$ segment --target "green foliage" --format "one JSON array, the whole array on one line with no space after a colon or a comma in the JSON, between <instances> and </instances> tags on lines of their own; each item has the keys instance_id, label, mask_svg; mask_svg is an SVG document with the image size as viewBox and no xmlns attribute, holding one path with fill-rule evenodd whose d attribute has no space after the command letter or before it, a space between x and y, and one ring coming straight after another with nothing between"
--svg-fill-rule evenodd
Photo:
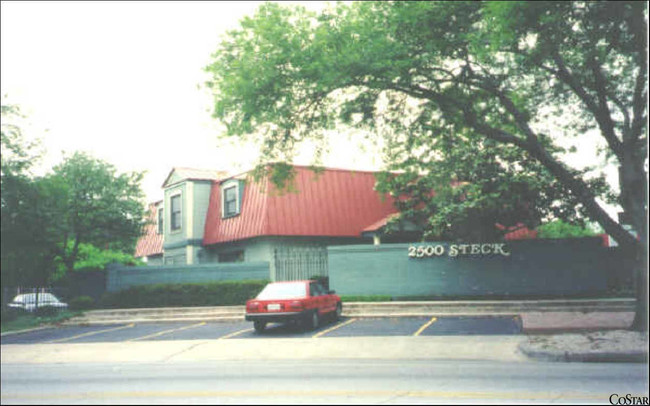
<instances>
[{"instance_id":1,"label":"green foliage","mask_svg":"<svg viewBox=\"0 0 650 406\"><path fill-rule=\"evenodd\" d=\"M391 301L392 297L389 295L341 295L341 302L384 302Z\"/></svg>"},{"instance_id":2,"label":"green foliage","mask_svg":"<svg viewBox=\"0 0 650 406\"><path fill-rule=\"evenodd\" d=\"M1 319L3 323L10 322L15 320L20 316L25 314L26 312L22 309L7 307L3 307L1 313Z\"/></svg>"},{"instance_id":3,"label":"green foliage","mask_svg":"<svg viewBox=\"0 0 650 406\"><path fill-rule=\"evenodd\" d=\"M23 136L18 123L22 117L17 106L2 105L2 117L1 146L2 150L0 192L1 203L0 208L1 215L0 228L0 254L2 286L41 285L46 283L53 269L52 262L56 249L56 232L47 226L51 218L48 209L48 200L43 197L43 185L41 181L33 178L29 171L31 166L38 158L38 154L35 150L35 143L28 142Z\"/></svg>"},{"instance_id":4,"label":"green foliage","mask_svg":"<svg viewBox=\"0 0 650 406\"><path fill-rule=\"evenodd\" d=\"M270 162L290 160L292 151L305 139L322 140L329 129L350 127L370 131L385 140L387 169L404 175L380 178L380 188L406 200L401 208L405 216L424 224L426 238L491 238L494 223L523 222L533 228L544 220L558 218L572 223L588 216L623 244L637 244L602 208L597 199L622 205L642 235L647 235L645 222L647 175L643 165L647 154L647 3L641 2L368 2L340 3L317 14L298 7L265 4L222 41L206 70L213 76L207 84L214 92L214 116L227 126L227 136L263 137L263 156ZM621 191L617 197L597 166L577 169L565 165L573 146L604 140L606 147L601 162L613 159L620 165ZM288 177L283 166L274 181Z\"/></svg>"},{"instance_id":5,"label":"green foliage","mask_svg":"<svg viewBox=\"0 0 650 406\"><path fill-rule=\"evenodd\" d=\"M80 312L72 312L63 310L51 316L36 316L35 314L26 312L20 313L13 320L5 319L3 311L3 315L0 326L0 330L4 333L4 332L20 330L37 327L44 324L53 324L62 322L73 317L75 317L81 314Z\"/></svg>"},{"instance_id":6,"label":"green foliage","mask_svg":"<svg viewBox=\"0 0 650 406\"><path fill-rule=\"evenodd\" d=\"M80 153L74 154L55 167L52 172L42 177L34 177L29 172L30 166L37 158L34 144L26 141L15 121L21 117L17 106L2 105L1 223L1 272L3 286L42 286L61 276L62 269L73 270L81 250L86 263L82 264L81 269L100 267L110 260L125 263L133 263L132 257L118 252L133 252L144 223L144 195L140 188L142 173L118 174L111 164ZM109 245L111 250L104 253L94 250L90 244L99 247Z\"/></svg>"},{"instance_id":7,"label":"green foliage","mask_svg":"<svg viewBox=\"0 0 650 406\"><path fill-rule=\"evenodd\" d=\"M55 316L60 312L63 310L59 308L52 306L39 306L34 312L34 314L38 317L51 317Z\"/></svg>"},{"instance_id":8,"label":"green foliage","mask_svg":"<svg viewBox=\"0 0 650 406\"><path fill-rule=\"evenodd\" d=\"M132 252L145 222L145 212L144 195L140 187L143 174L134 172L118 174L114 166L106 162L81 153L75 153L53 168L53 174L46 178L62 196L60 203L55 209L59 219L58 228L62 237L61 241L62 247L60 254L68 270L72 270L78 255L81 243L88 243L99 247L111 243L111 248L126 252ZM72 244L72 250L68 249L69 240Z\"/></svg>"},{"instance_id":9,"label":"green foliage","mask_svg":"<svg viewBox=\"0 0 650 406\"><path fill-rule=\"evenodd\" d=\"M94 271L106 269L106 266L113 263L132 266L141 266L145 265L140 259L136 258L131 254L124 253L124 252L106 249L103 250L91 244L80 243L73 271ZM66 267L61 256L57 256L55 259L57 270L54 279L57 280L66 274ZM71 256L73 244L71 241L66 246L67 251L66 255Z\"/></svg>"},{"instance_id":10,"label":"green foliage","mask_svg":"<svg viewBox=\"0 0 650 406\"><path fill-rule=\"evenodd\" d=\"M560 238L573 238L595 236L601 233L599 230L594 227L585 227L564 222L560 220L558 220L544 224L537 228L539 238L559 239Z\"/></svg>"},{"instance_id":11,"label":"green foliage","mask_svg":"<svg viewBox=\"0 0 650 406\"><path fill-rule=\"evenodd\" d=\"M242 305L249 299L254 298L266 285L268 281L225 281L220 282L197 284L162 284L135 286L118 292L106 293L100 301L99 306L105 308L141 308L179 306L209 306Z\"/></svg>"},{"instance_id":12,"label":"green foliage","mask_svg":"<svg viewBox=\"0 0 650 406\"><path fill-rule=\"evenodd\" d=\"M72 310L85 310L92 309L95 303L92 297L88 296L78 296L73 298L68 301L69 307Z\"/></svg>"}]
</instances>

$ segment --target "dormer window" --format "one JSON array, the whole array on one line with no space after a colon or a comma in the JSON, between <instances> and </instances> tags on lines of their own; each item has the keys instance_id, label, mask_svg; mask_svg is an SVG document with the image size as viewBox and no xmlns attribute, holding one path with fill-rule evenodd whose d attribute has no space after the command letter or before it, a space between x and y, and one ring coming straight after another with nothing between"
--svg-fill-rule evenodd
<instances>
[{"instance_id":1,"label":"dormer window","mask_svg":"<svg viewBox=\"0 0 650 406\"><path fill-rule=\"evenodd\" d=\"M171 206L170 215L170 227L171 231L176 231L181 229L181 195L179 194L171 197L170 202L170 208Z\"/></svg>"},{"instance_id":2,"label":"dormer window","mask_svg":"<svg viewBox=\"0 0 650 406\"><path fill-rule=\"evenodd\" d=\"M162 206L159 206L157 210L157 234L162 234L164 233L163 222L163 215L164 211Z\"/></svg>"},{"instance_id":3,"label":"dormer window","mask_svg":"<svg viewBox=\"0 0 650 406\"><path fill-rule=\"evenodd\" d=\"M225 218L236 216L240 213L240 182L236 180L224 183L222 187L222 217Z\"/></svg>"}]
</instances>

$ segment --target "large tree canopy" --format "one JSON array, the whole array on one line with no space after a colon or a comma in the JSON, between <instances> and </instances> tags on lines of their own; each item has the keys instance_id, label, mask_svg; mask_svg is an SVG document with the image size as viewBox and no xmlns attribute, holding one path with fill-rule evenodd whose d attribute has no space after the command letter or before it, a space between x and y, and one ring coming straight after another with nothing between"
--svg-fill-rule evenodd
<instances>
[{"instance_id":1,"label":"large tree canopy","mask_svg":"<svg viewBox=\"0 0 650 406\"><path fill-rule=\"evenodd\" d=\"M145 220L144 195L140 187L143 174L135 172L131 173L118 173L113 165L82 153L77 152L55 167L52 174L43 179L47 186L46 195L50 197L52 214L57 220L52 226L58 230L60 250L58 254L69 271L73 270L82 243L90 244L102 248L111 248L132 253L137 238L141 235Z\"/></svg>"},{"instance_id":2,"label":"large tree canopy","mask_svg":"<svg viewBox=\"0 0 650 406\"><path fill-rule=\"evenodd\" d=\"M468 219L488 209L497 219L505 206L532 223L546 217L574 220L584 214L597 223L644 264L647 253L647 2L366 2L339 4L316 15L302 8L265 4L253 18L247 18L221 42L208 68L215 100L214 116L227 125L227 135L242 136L255 133L264 137L266 158L277 161L304 139L321 139L326 131L342 124L371 131L387 140L389 169L401 169L407 173L394 182L389 175L379 184L398 193L410 192L414 198L407 211L424 206L430 230L441 235L454 218ZM604 157L619 167L619 189L608 195L603 179L593 176L592 168L573 168L563 161L567 140L576 139L579 147L602 140ZM602 205L610 197L623 208L624 216L641 237L638 241ZM451 182L461 189L456 193L443 189ZM421 186L436 189L436 196L424 193ZM530 203L516 206L517 200ZM447 178L431 177L437 173Z\"/></svg>"}]
</instances>

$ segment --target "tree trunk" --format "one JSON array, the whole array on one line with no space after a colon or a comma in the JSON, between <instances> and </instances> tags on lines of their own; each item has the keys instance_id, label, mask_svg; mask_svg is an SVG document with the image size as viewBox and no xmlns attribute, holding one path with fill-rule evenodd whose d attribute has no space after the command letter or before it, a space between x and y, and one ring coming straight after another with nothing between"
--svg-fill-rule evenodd
<instances>
[{"instance_id":1,"label":"tree trunk","mask_svg":"<svg viewBox=\"0 0 650 406\"><path fill-rule=\"evenodd\" d=\"M640 154L638 149L626 145L622 153L619 171L619 181L621 189L621 205L624 210L624 217L620 222L631 226L636 232L641 245L629 250L634 259L634 280L636 305L634 320L630 329L638 331L648 331L648 275L647 260L648 256L647 237L647 177L644 168L645 154Z\"/></svg>"},{"instance_id":2,"label":"tree trunk","mask_svg":"<svg viewBox=\"0 0 650 406\"><path fill-rule=\"evenodd\" d=\"M631 326L631 330L646 332L648 331L648 279L647 256L648 255L647 246L645 246L639 250L636 250L636 254L634 258L634 275L635 297L636 301L635 308L635 317Z\"/></svg>"}]
</instances>

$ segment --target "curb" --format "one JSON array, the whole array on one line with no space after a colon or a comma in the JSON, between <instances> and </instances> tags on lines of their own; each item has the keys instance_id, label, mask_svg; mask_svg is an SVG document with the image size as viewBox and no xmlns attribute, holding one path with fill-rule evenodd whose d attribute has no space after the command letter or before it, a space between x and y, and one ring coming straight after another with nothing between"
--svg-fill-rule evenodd
<instances>
[{"instance_id":1,"label":"curb","mask_svg":"<svg viewBox=\"0 0 650 406\"><path fill-rule=\"evenodd\" d=\"M3 337L13 335L35 331L41 330L52 327L50 326L42 326L34 328L5 332L1 333L0 332L0 337Z\"/></svg>"},{"instance_id":2,"label":"curb","mask_svg":"<svg viewBox=\"0 0 650 406\"><path fill-rule=\"evenodd\" d=\"M519 347L520 352L531 359L540 361L563 362L611 362L634 363L648 363L648 353L643 351L639 352L612 352L590 353L586 352L582 353L576 353L566 352L562 353L555 351L543 351L527 349L521 345Z\"/></svg>"},{"instance_id":3,"label":"curb","mask_svg":"<svg viewBox=\"0 0 650 406\"><path fill-rule=\"evenodd\" d=\"M131 323L154 323L204 321L209 322L224 322L244 320L245 314L240 315L209 317L170 317L155 319L138 318L110 319L94 319L90 318L78 320L70 320L62 323L62 325L73 326L82 326L101 325ZM407 317L475 317L494 318L511 317L517 319L521 325L521 315L514 313L498 313L476 312L461 312L457 313L449 312L421 312L399 313L347 313L343 312L342 317L367 318L384 318Z\"/></svg>"}]
</instances>

